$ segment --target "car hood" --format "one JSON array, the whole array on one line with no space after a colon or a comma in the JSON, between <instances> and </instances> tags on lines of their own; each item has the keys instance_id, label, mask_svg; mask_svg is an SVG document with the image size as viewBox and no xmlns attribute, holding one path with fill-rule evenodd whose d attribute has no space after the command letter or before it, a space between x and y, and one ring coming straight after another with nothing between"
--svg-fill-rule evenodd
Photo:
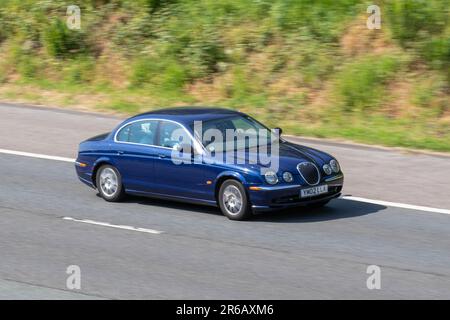
<instances>
[{"instance_id":1,"label":"car hood","mask_svg":"<svg viewBox=\"0 0 450 320\"><path fill-rule=\"evenodd\" d=\"M262 157L262 153L258 154L256 149L241 150L235 153L231 159L234 160L234 164L238 167L250 170L260 170L263 168L270 168L277 169L277 171L289 171L294 174L298 174L297 165L302 162L311 162L315 164L320 168L326 163L329 163L333 158L331 155L313 148L284 141L279 144L279 150L278 157L270 157L266 158Z\"/></svg>"}]
</instances>

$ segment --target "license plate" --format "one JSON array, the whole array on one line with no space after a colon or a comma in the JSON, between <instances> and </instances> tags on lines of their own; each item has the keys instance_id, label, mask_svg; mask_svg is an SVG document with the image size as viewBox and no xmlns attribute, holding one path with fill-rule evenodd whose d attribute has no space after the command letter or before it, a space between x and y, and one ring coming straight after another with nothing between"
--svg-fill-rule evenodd
<instances>
[{"instance_id":1,"label":"license plate","mask_svg":"<svg viewBox=\"0 0 450 320\"><path fill-rule=\"evenodd\" d=\"M326 193L328 192L328 185L320 185L322 186L318 186L305 189L302 189L300 193L300 197L303 198L307 197L311 197Z\"/></svg>"}]
</instances>

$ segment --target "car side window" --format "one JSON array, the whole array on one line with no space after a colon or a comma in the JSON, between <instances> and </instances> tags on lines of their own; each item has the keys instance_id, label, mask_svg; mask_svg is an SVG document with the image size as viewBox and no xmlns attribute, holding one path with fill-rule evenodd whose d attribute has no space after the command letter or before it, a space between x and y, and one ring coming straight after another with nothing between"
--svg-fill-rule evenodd
<instances>
[{"instance_id":1,"label":"car side window","mask_svg":"<svg viewBox=\"0 0 450 320\"><path fill-rule=\"evenodd\" d=\"M179 125L179 124L167 121L161 121L160 125L159 134L159 140L157 145L168 148L173 148L177 145L179 145L182 143L190 143L190 138L186 132L186 130Z\"/></svg>"},{"instance_id":2,"label":"car side window","mask_svg":"<svg viewBox=\"0 0 450 320\"><path fill-rule=\"evenodd\" d=\"M158 122L154 120L143 121L135 122L121 129L117 136L117 141L122 142L126 142L142 144L149 145L155 145L156 131Z\"/></svg>"}]
</instances>

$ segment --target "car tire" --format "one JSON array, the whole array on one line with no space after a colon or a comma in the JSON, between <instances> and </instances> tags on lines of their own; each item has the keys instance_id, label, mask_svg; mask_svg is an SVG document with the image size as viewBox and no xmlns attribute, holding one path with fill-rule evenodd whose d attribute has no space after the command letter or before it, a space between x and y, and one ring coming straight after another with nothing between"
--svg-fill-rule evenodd
<instances>
[{"instance_id":1,"label":"car tire","mask_svg":"<svg viewBox=\"0 0 450 320\"><path fill-rule=\"evenodd\" d=\"M246 220L252 216L251 206L248 200L247 194L242 184L235 180L231 179L225 181L221 186L219 190L218 197L218 203L221 210L223 214L231 220Z\"/></svg>"},{"instance_id":2,"label":"car tire","mask_svg":"<svg viewBox=\"0 0 450 320\"><path fill-rule=\"evenodd\" d=\"M108 165L102 165L98 170L96 176L96 180L97 188L101 197L105 200L109 202L118 202L123 199L125 194L122 182L122 178L120 173L114 166Z\"/></svg>"}]
</instances>

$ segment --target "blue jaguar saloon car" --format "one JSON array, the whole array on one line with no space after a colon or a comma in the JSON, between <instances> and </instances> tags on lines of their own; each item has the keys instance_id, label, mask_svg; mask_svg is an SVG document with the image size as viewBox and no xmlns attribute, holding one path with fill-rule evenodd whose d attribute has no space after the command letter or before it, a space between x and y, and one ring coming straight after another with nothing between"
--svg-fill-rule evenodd
<instances>
[{"instance_id":1,"label":"blue jaguar saloon car","mask_svg":"<svg viewBox=\"0 0 450 320\"><path fill-rule=\"evenodd\" d=\"M120 201L126 194L159 198L207 205L218 206L226 217L233 220L242 220L251 217L254 212L279 209L296 206L322 206L341 195L344 177L337 159L324 152L289 142L281 137L281 129L270 129L244 113L220 108L196 107L180 107L157 110L138 115L126 120L111 132L94 137L81 143L76 164L76 172L82 182L97 190L101 197L110 202Z\"/></svg>"}]
</instances>

